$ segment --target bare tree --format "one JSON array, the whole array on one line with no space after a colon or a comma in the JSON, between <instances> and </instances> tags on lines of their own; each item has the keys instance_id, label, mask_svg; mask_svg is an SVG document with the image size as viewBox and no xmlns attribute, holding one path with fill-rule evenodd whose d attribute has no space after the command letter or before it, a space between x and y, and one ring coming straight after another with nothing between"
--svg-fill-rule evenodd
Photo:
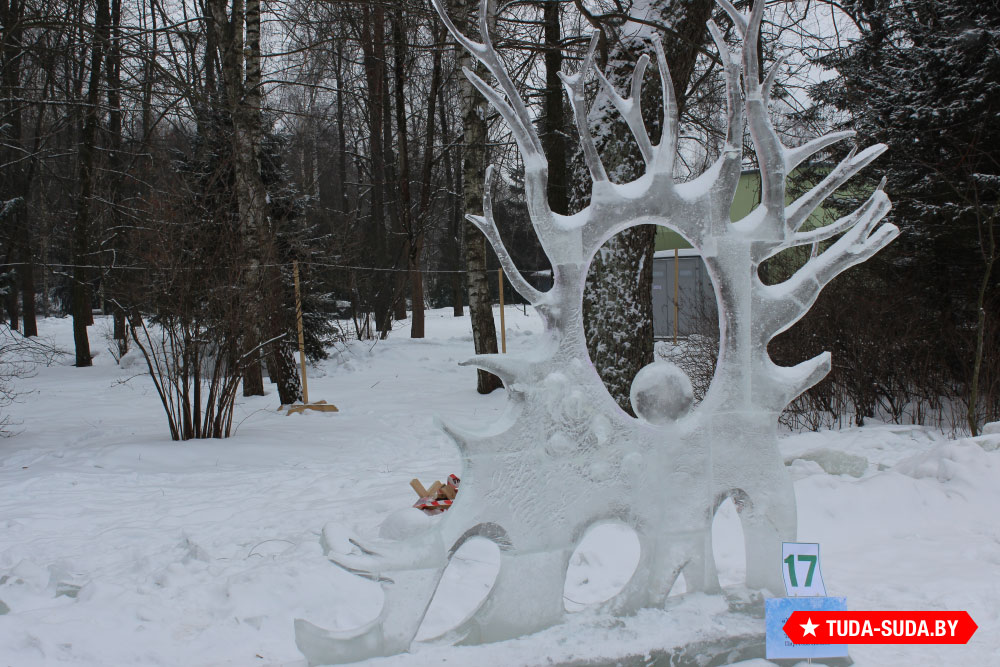
<instances>
[{"instance_id":1,"label":"bare tree","mask_svg":"<svg viewBox=\"0 0 1000 667\"><path fill-rule=\"evenodd\" d=\"M462 181L463 209L468 214L474 214L482 210L487 133L485 100L476 93L472 84L463 78L460 82L463 122L463 154ZM498 351L496 328L494 322L488 282L486 240L469 221L463 225L468 301L472 323L474 347L477 354L494 353ZM471 20L474 10L469 0L453 0L448 7L460 31L475 33L471 28L477 23ZM480 368L477 378L477 391L483 395L503 386L500 379ZM483 64L474 64L471 55L458 46L459 65L463 70L476 71L485 76Z\"/></svg>"},{"instance_id":2,"label":"bare tree","mask_svg":"<svg viewBox=\"0 0 1000 667\"><path fill-rule=\"evenodd\" d=\"M110 46L110 11L108 0L96 0L93 43L91 49L91 64L86 108L79 153L79 189L73 233L73 324L77 367L85 367L93 365L87 329L93 320L88 264L93 264L93 256L90 252L92 204L97 147L97 136L100 108L100 88L105 56Z\"/></svg>"}]
</instances>

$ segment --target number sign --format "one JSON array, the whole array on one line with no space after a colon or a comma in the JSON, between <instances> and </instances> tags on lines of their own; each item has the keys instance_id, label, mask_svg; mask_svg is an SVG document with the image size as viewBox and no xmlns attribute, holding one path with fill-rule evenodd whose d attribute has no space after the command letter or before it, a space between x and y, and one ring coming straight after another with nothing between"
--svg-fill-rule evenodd
<instances>
[{"instance_id":1,"label":"number sign","mask_svg":"<svg viewBox=\"0 0 1000 667\"><path fill-rule=\"evenodd\" d=\"M819 554L819 544L811 543L783 543L782 554L782 566L785 588L788 597L801 597L826 596L826 591L820 567Z\"/></svg>"}]
</instances>

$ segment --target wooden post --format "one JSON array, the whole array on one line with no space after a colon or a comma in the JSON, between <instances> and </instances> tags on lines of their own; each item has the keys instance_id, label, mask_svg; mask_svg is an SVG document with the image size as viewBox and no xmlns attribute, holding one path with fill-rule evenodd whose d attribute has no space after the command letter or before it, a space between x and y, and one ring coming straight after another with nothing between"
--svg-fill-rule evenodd
<instances>
[{"instance_id":1,"label":"wooden post","mask_svg":"<svg viewBox=\"0 0 1000 667\"><path fill-rule=\"evenodd\" d=\"M338 408L332 404L328 404L325 400L321 400L314 404L309 404L304 346L303 320L298 262L293 259L293 268L296 308L296 315L301 373L302 391L302 404L294 404L288 408L287 415L304 414L307 409L322 412L338 412ZM280 409L286 409L282 405Z\"/></svg>"},{"instance_id":2,"label":"wooden post","mask_svg":"<svg viewBox=\"0 0 1000 667\"><path fill-rule=\"evenodd\" d=\"M505 324L504 301L504 291L503 268L498 269L499 293L500 315L500 320L502 353L506 353L506 335Z\"/></svg>"},{"instance_id":3,"label":"wooden post","mask_svg":"<svg viewBox=\"0 0 1000 667\"><path fill-rule=\"evenodd\" d=\"M676 247L674 250L674 266L675 270L674 281L674 295L673 299L674 303L673 334L673 342L675 346L677 343L678 332L679 310L679 251Z\"/></svg>"},{"instance_id":4,"label":"wooden post","mask_svg":"<svg viewBox=\"0 0 1000 667\"><path fill-rule=\"evenodd\" d=\"M302 310L300 290L299 273L297 260L293 260L293 269L296 305L296 315L298 335L298 342L301 371L302 390L303 404L309 404L306 371L306 364L304 350L304 340Z\"/></svg>"}]
</instances>

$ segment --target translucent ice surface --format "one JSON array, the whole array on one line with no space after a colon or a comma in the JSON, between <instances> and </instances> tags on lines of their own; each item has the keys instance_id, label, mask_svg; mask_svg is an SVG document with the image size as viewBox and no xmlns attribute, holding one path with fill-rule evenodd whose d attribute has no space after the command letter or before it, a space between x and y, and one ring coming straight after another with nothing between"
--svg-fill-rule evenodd
<instances>
[{"instance_id":1,"label":"translucent ice surface","mask_svg":"<svg viewBox=\"0 0 1000 667\"><path fill-rule=\"evenodd\" d=\"M654 39L656 65L661 81L665 126L660 143L653 145L635 105L600 76L603 93L628 125L646 163L646 173L631 183L611 183L590 134L584 92L597 37L579 72L562 74L593 183L590 206L568 217L549 210L546 189L548 165L530 113L490 42L485 2L480 13L481 44L461 35L437 0L435 6L452 35L493 74L494 85L467 70L465 74L507 122L523 158L527 204L533 227L553 269L553 287L543 294L527 282L506 251L493 217L487 170L483 216L469 216L491 243L511 284L542 316L546 331L529 354L481 355L466 362L500 376L508 392L508 407L501 420L472 429L443 426L463 454L462 489L452 509L424 529L407 519L391 522L379 543L359 544L330 531L328 557L342 567L380 582L386 594L381 615L367 627L344 636L298 619L295 626L298 645L311 664L348 662L408 650L450 560L472 538L490 539L499 548L499 563L492 587L478 608L466 614L448 636L458 642L475 643L510 639L558 623L565 613L564 590L572 556L590 527L611 520L631 528L638 542L638 559L630 577L600 607L611 614L662 605L680 575L687 591L719 592L712 536L713 519L722 502L733 499L745 545L745 585L781 594L780 543L796 539L796 511L794 489L777 447L777 419L786 404L829 372L831 356L825 353L792 367L779 367L768 357L767 342L804 316L824 285L845 269L872 256L899 232L881 221L891 204L880 188L858 210L826 226L804 232L803 223L823 200L885 150L880 145L849 155L809 192L786 205L785 175L811 155L852 134L841 131L792 148L783 146L766 113L773 76L760 77L756 50L764 2L757 0L748 16L720 0L743 39L741 52L732 55L715 24L708 23L727 77L728 142L718 161L697 179L680 185L673 180L678 113L663 51ZM581 308L585 280L592 257L610 236L639 224L658 224L677 230L701 253L714 284L720 317L720 347L715 376L702 402L693 406L690 380L674 365L659 362L640 371L630 392L638 420L618 408L587 357ZM731 224L728 216L743 164L742 137L748 125L762 176L762 203L744 219ZM768 257L795 246L813 247L812 258L784 284L763 285L756 270ZM632 83L632 98L638 101L645 56Z\"/></svg>"},{"instance_id":2,"label":"translucent ice surface","mask_svg":"<svg viewBox=\"0 0 1000 667\"><path fill-rule=\"evenodd\" d=\"M667 362L659 362L648 365L639 371L633 381L630 393L631 406L637 417L652 424L663 425L681 418L690 410L694 400L694 394L690 379L677 365Z\"/></svg>"}]
</instances>

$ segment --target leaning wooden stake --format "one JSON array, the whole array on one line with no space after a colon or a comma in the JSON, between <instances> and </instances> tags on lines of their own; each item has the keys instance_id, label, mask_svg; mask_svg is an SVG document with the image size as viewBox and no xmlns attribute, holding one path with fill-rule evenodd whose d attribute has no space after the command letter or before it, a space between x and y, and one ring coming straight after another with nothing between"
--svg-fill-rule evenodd
<instances>
[{"instance_id":1,"label":"leaning wooden stake","mask_svg":"<svg viewBox=\"0 0 1000 667\"><path fill-rule=\"evenodd\" d=\"M288 407L288 414L302 413L307 409L325 412L338 412L337 407L324 401L319 401L313 405L309 403L308 394L304 340L303 323L300 288L299 273L297 261L293 261L293 270L296 306L296 319L297 325L302 387L303 404L296 404Z\"/></svg>"},{"instance_id":2,"label":"leaning wooden stake","mask_svg":"<svg viewBox=\"0 0 1000 667\"><path fill-rule=\"evenodd\" d=\"M296 302L296 318L301 372L303 403L308 405L308 392L306 368L306 364L304 350L304 334L303 325L298 264L296 259L293 263L293 269L295 296Z\"/></svg>"},{"instance_id":3,"label":"leaning wooden stake","mask_svg":"<svg viewBox=\"0 0 1000 667\"><path fill-rule=\"evenodd\" d=\"M506 333L505 324L504 301L504 289L503 270L501 267L498 271L499 292L500 320L502 353L506 354Z\"/></svg>"},{"instance_id":4,"label":"leaning wooden stake","mask_svg":"<svg viewBox=\"0 0 1000 667\"><path fill-rule=\"evenodd\" d=\"M676 247L674 250L674 294L673 298L674 306L673 329L673 345L677 345L678 330L679 308L678 292L679 290L679 251Z\"/></svg>"}]
</instances>

